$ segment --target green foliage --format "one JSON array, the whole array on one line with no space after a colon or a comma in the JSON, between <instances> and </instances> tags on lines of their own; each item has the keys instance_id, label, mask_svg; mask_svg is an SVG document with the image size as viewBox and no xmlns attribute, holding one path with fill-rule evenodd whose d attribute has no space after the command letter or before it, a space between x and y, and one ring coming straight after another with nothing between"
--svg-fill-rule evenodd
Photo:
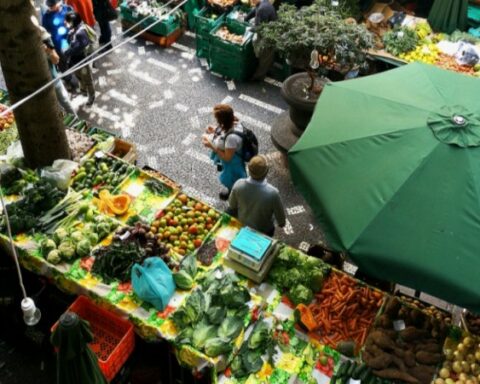
<instances>
[{"instance_id":1,"label":"green foliage","mask_svg":"<svg viewBox=\"0 0 480 384\"><path fill-rule=\"evenodd\" d=\"M395 56L405 53L409 52L415 49L418 43L418 37L417 33L413 29L406 27L402 27L386 32L383 39L385 46L386 51L390 53Z\"/></svg>"},{"instance_id":2,"label":"green foliage","mask_svg":"<svg viewBox=\"0 0 480 384\"><path fill-rule=\"evenodd\" d=\"M340 67L350 69L363 66L366 61L365 51L373 46L373 38L364 26L344 21L341 13L326 5L330 1L318 0L311 5L297 10L295 6L287 4L282 4L278 12L278 17L276 21L262 24L258 28L258 33L261 38L260 43L263 49L274 49L296 66L301 68L308 69L311 52L316 49L321 56L326 56Z\"/></svg>"},{"instance_id":3,"label":"green foliage","mask_svg":"<svg viewBox=\"0 0 480 384\"><path fill-rule=\"evenodd\" d=\"M243 322L241 318L235 317L226 317L222 322L218 330L218 336L226 341L233 341L241 332L243 328Z\"/></svg>"},{"instance_id":4,"label":"green foliage","mask_svg":"<svg viewBox=\"0 0 480 384\"><path fill-rule=\"evenodd\" d=\"M195 348L199 350L203 349L207 340L217 337L217 328L215 325L211 325L206 321L202 321L196 325L193 331L192 340L192 344Z\"/></svg>"},{"instance_id":5,"label":"green foliage","mask_svg":"<svg viewBox=\"0 0 480 384\"><path fill-rule=\"evenodd\" d=\"M206 314L210 323L219 325L224 319L227 312L225 307L217 306L211 306L208 310Z\"/></svg>"}]
</instances>

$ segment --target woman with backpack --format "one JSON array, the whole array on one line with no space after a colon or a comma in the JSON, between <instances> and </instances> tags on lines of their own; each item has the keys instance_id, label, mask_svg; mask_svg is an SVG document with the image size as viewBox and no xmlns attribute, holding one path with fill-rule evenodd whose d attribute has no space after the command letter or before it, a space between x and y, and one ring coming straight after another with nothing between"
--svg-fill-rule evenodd
<instances>
[{"instance_id":1,"label":"woman with backpack","mask_svg":"<svg viewBox=\"0 0 480 384\"><path fill-rule=\"evenodd\" d=\"M209 126L206 130L206 134L202 136L202 141L203 145L211 150L211 157L219 172L219 179L226 190L219 193L220 199L227 200L234 183L239 179L246 177L245 163L242 152L244 129L242 125L234 115L233 109L229 105L223 104L217 104L212 111L217 122L217 127ZM213 134L213 138L209 137Z\"/></svg>"},{"instance_id":2,"label":"woman with backpack","mask_svg":"<svg viewBox=\"0 0 480 384\"><path fill-rule=\"evenodd\" d=\"M88 47L92 44L87 29L78 13L70 12L65 16L65 24L69 30L69 38L70 48L66 51L66 55L68 58L68 63L70 68L74 66L86 58ZM80 92L87 92L88 98L86 105L91 106L95 99L95 92L92 72L90 64L89 64L75 71L75 75L78 79L80 83Z\"/></svg>"}]
</instances>

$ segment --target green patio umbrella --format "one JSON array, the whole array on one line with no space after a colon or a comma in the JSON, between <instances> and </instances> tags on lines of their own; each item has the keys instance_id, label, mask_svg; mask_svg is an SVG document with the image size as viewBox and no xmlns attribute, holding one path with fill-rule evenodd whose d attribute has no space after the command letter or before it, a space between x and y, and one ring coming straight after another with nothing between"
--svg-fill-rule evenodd
<instances>
[{"instance_id":1,"label":"green patio umbrella","mask_svg":"<svg viewBox=\"0 0 480 384\"><path fill-rule=\"evenodd\" d=\"M290 170L294 184L305 197L323 228L329 245L337 250L346 250L363 271L373 276L407 285L468 308L480 313L480 80L426 65L416 63L376 75L359 79L327 84L318 102L311 122L303 135L289 153Z\"/></svg>"},{"instance_id":2,"label":"green patio umbrella","mask_svg":"<svg viewBox=\"0 0 480 384\"><path fill-rule=\"evenodd\" d=\"M51 342L57 349L57 384L106 384L107 382L102 373L98 365L98 361L97 357L87 344L93 341L93 336L88 322L78 317L78 315L72 312L67 312L61 316L57 327L54 331L51 337Z\"/></svg>"},{"instance_id":3,"label":"green patio umbrella","mask_svg":"<svg viewBox=\"0 0 480 384\"><path fill-rule=\"evenodd\" d=\"M428 17L428 21L435 32L436 31L450 34L457 29L464 31L467 26L467 18L468 0L435 0Z\"/></svg>"}]
</instances>

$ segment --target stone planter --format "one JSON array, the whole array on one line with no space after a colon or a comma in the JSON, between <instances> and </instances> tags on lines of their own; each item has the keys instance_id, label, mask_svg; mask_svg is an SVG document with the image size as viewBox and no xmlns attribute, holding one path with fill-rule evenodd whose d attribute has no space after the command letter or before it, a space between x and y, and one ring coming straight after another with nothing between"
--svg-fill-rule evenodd
<instances>
[{"instance_id":1,"label":"stone planter","mask_svg":"<svg viewBox=\"0 0 480 384\"><path fill-rule=\"evenodd\" d=\"M306 72L302 72L293 75L287 78L282 85L281 94L289 106L289 111L282 114L275 120L272 126L271 136L273 144L282 152L286 153L296 142L308 125L314 112L315 106L318 99L324 86L329 80L325 78L316 78L316 89L321 92L309 92L307 89L310 83L310 78Z\"/></svg>"}]
</instances>

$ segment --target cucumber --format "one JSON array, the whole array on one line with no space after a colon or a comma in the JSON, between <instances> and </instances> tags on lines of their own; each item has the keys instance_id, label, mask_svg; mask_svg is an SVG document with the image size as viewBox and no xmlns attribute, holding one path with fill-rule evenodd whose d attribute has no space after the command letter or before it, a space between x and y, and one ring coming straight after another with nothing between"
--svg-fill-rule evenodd
<instances>
[{"instance_id":1,"label":"cucumber","mask_svg":"<svg viewBox=\"0 0 480 384\"><path fill-rule=\"evenodd\" d=\"M338 371L337 375L341 377L346 376L347 373L350 367L351 363L351 361L349 360L343 361Z\"/></svg>"},{"instance_id":2,"label":"cucumber","mask_svg":"<svg viewBox=\"0 0 480 384\"><path fill-rule=\"evenodd\" d=\"M353 374L356 368L356 363L354 362L350 364L349 368L346 372L346 376L349 378L352 378L353 376Z\"/></svg>"},{"instance_id":3,"label":"cucumber","mask_svg":"<svg viewBox=\"0 0 480 384\"><path fill-rule=\"evenodd\" d=\"M364 364L360 364L356 366L357 367L353 370L352 377L353 379L358 380L362 374L367 368L368 367Z\"/></svg>"}]
</instances>

